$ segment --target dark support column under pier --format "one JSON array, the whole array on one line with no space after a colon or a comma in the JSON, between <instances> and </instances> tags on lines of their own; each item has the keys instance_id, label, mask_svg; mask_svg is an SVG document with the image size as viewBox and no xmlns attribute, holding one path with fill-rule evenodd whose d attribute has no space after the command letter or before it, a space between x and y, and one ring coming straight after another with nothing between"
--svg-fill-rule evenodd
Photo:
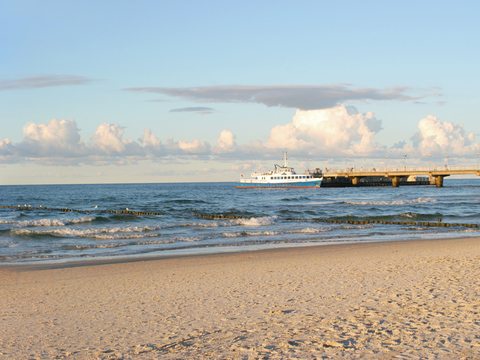
<instances>
[{"instance_id":1,"label":"dark support column under pier","mask_svg":"<svg viewBox=\"0 0 480 360\"><path fill-rule=\"evenodd\" d=\"M400 177L398 176L393 176L392 179L392 186L395 187L399 187Z\"/></svg>"},{"instance_id":2,"label":"dark support column under pier","mask_svg":"<svg viewBox=\"0 0 480 360\"><path fill-rule=\"evenodd\" d=\"M443 182L444 176L435 176L435 183L436 187L443 187Z\"/></svg>"}]
</instances>

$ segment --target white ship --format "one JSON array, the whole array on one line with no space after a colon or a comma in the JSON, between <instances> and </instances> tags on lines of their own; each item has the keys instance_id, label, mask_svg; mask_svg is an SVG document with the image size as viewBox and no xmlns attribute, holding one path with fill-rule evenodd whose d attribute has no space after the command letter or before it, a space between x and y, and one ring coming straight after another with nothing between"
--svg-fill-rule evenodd
<instances>
[{"instance_id":1,"label":"white ship","mask_svg":"<svg viewBox=\"0 0 480 360\"><path fill-rule=\"evenodd\" d=\"M252 173L250 179L240 179L240 181L236 183L236 188L313 188L321 186L322 179L320 171L313 173L308 170L306 170L304 174L298 174L295 172L293 167L288 167L287 154L287 150L283 151L284 156L283 158L284 162L283 166L276 164L274 166L274 170L269 170L264 173L258 173L256 172Z\"/></svg>"}]
</instances>

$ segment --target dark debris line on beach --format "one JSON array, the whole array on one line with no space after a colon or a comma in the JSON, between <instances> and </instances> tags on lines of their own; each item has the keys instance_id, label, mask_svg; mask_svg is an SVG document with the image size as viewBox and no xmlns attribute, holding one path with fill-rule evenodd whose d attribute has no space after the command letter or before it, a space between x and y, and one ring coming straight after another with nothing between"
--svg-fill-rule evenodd
<instances>
[{"instance_id":1,"label":"dark debris line on beach","mask_svg":"<svg viewBox=\"0 0 480 360\"><path fill-rule=\"evenodd\" d=\"M161 213L151 212L142 212L127 210L80 210L65 208L54 208L46 207L14 206L1 206L0 204L0 208L5 208L19 210L46 210L66 212L75 212L89 214L87 213L98 212L117 214L121 214L138 215L138 216L145 215L165 215Z\"/></svg>"}]
</instances>

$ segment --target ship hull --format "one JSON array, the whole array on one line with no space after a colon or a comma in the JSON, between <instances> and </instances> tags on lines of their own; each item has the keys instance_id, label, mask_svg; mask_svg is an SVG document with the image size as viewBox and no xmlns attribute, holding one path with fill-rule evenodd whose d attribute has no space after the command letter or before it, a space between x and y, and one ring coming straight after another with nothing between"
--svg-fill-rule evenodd
<instances>
[{"instance_id":1,"label":"ship hull","mask_svg":"<svg viewBox=\"0 0 480 360\"><path fill-rule=\"evenodd\" d=\"M317 188L321 186L322 179L316 179L318 180L296 182L274 183L266 183L244 182L236 182L236 188L241 189L241 188L248 189L255 189L278 188Z\"/></svg>"}]
</instances>

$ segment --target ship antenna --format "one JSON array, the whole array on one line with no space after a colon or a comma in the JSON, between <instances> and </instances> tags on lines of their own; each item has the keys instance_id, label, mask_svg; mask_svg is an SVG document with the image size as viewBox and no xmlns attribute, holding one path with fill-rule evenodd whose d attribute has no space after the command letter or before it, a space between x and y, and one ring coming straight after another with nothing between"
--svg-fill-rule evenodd
<instances>
[{"instance_id":1,"label":"ship antenna","mask_svg":"<svg viewBox=\"0 0 480 360\"><path fill-rule=\"evenodd\" d=\"M285 150L283 151L284 155L284 167L287 167L288 166L287 157L287 151Z\"/></svg>"}]
</instances>

